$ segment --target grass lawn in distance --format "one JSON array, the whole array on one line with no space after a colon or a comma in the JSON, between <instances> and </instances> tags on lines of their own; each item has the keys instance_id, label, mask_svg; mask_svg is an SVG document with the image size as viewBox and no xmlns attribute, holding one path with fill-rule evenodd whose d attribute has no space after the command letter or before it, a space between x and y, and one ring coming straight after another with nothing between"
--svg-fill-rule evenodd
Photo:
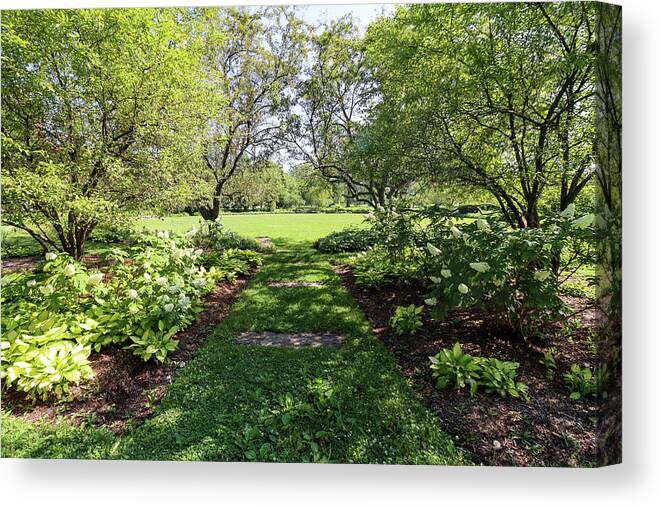
<instances>
[{"instance_id":1,"label":"grass lawn in distance","mask_svg":"<svg viewBox=\"0 0 661 507\"><path fill-rule=\"evenodd\" d=\"M313 241L330 233L349 227L365 227L363 213L260 213L258 214L225 214L221 216L221 223L228 229L244 236L253 237L268 236L275 240L279 238L297 241ZM146 227L151 230L169 230L175 233L184 233L188 231L194 226L199 227L200 217L196 216L171 216L162 218L141 219L136 221L136 228Z\"/></svg>"},{"instance_id":2,"label":"grass lawn in distance","mask_svg":"<svg viewBox=\"0 0 661 507\"><path fill-rule=\"evenodd\" d=\"M261 213L259 214L222 214L221 222L226 228L244 236L253 237L267 236L275 239L279 238L300 241L308 240L313 241L332 232L341 230L347 227L365 227L364 214L356 213ZM188 232L194 226L199 227L201 217L195 216L178 215L160 218L134 219L134 229L139 230L145 228L149 230L168 230L174 233L181 234ZM29 255L38 255L41 250L37 243L25 232L10 226L2 225L2 242L7 246L21 246ZM104 245L98 245L91 242L87 244L87 254L98 254L104 249Z\"/></svg>"}]
</instances>

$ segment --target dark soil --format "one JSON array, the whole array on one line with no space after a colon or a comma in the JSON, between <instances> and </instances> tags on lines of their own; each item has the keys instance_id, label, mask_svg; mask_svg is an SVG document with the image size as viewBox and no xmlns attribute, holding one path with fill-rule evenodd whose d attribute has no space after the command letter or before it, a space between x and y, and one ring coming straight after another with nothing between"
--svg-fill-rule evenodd
<instances>
[{"instance_id":1,"label":"dark soil","mask_svg":"<svg viewBox=\"0 0 661 507\"><path fill-rule=\"evenodd\" d=\"M377 336L394 354L400 370L409 380L426 405L436 413L446 431L456 438L462 447L472 453L474 462L489 465L535 466L591 466L595 460L599 403L590 399L572 400L561 376L573 362L592 368L596 359L590 340L594 315L592 310L583 310L590 304L587 299L567 298L566 302L578 311L574 318L578 326L549 329L543 338L534 343L515 341L489 324L495 321L490 313L475 311L452 311L444 322L433 321L425 309L423 329L411 337L399 337L390 329L389 322L396 306L409 304L424 305L425 291L423 285L390 287L377 290L363 290L356 285L349 266L338 266L336 270L369 319ZM478 392L473 398L468 392L448 388L438 391L431 374L429 356L435 355L443 348L450 348L458 341L466 353L514 361L520 363L518 379L529 386L529 400ZM545 367L539 363L545 349L552 346L557 349L555 356L558 368L554 380L547 380Z\"/></svg>"},{"instance_id":2,"label":"dark soil","mask_svg":"<svg viewBox=\"0 0 661 507\"><path fill-rule=\"evenodd\" d=\"M12 390L3 396L2 408L11 408L14 415L20 415L29 421L52 420L62 415L76 425L86 421L105 426L116 433L123 432L131 421L141 421L153 413L177 372L187 363L217 325L227 314L241 291L249 281L250 277L240 279L233 284L221 283L205 298L203 311L199 313L195 322L174 337L180 342L177 350L172 353L166 363L159 363L154 360L144 362L140 358L121 348L112 348L91 355L89 360L96 377L90 382L71 389L69 398L58 402L31 402L21 393Z\"/></svg>"},{"instance_id":3,"label":"dark soil","mask_svg":"<svg viewBox=\"0 0 661 507\"><path fill-rule=\"evenodd\" d=\"M20 271L29 271L33 270L44 261L44 256L28 256L26 257L21 257L2 259L2 271L8 272L8 273ZM106 266L105 262L97 255L86 255L82 257L81 262L89 269L101 269Z\"/></svg>"}]
</instances>

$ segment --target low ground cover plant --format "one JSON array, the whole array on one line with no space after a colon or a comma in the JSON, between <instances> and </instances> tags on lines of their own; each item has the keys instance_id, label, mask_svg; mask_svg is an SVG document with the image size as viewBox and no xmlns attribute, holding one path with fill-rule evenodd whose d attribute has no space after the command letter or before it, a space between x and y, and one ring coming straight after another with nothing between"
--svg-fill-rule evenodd
<instances>
[{"instance_id":1,"label":"low ground cover plant","mask_svg":"<svg viewBox=\"0 0 661 507\"><path fill-rule=\"evenodd\" d=\"M607 392L607 385L610 379L609 369L606 364L597 367L594 371L589 368L582 367L575 363L570 366L570 370L564 373L563 377L570 392L570 399L577 400L587 397L599 397L606 398Z\"/></svg>"},{"instance_id":2,"label":"low ground cover plant","mask_svg":"<svg viewBox=\"0 0 661 507\"><path fill-rule=\"evenodd\" d=\"M393 328L398 335L413 335L423 326L422 315L424 307L412 304L405 307L403 306L398 306L395 311L390 321Z\"/></svg>"},{"instance_id":3,"label":"low ground cover plant","mask_svg":"<svg viewBox=\"0 0 661 507\"><path fill-rule=\"evenodd\" d=\"M359 252L367 250L376 244L377 240L377 234L371 229L347 228L341 231L332 233L317 240L314 244L315 248L323 253Z\"/></svg>"},{"instance_id":4,"label":"low ground cover plant","mask_svg":"<svg viewBox=\"0 0 661 507\"><path fill-rule=\"evenodd\" d=\"M436 381L436 386L439 390L451 385L458 389L462 389L468 386L471 396L475 394L482 386L488 394L496 392L502 397L509 396L526 398L528 389L527 385L516 380L519 363L493 358L476 357L463 352L460 344L456 342L452 349L442 349L437 355L430 357L432 374Z\"/></svg>"},{"instance_id":5,"label":"low ground cover plant","mask_svg":"<svg viewBox=\"0 0 661 507\"><path fill-rule=\"evenodd\" d=\"M146 361L152 359L163 362L178 345L174 335L193 321L197 312L202 308L202 297L221 280L233 280L237 273L244 273L261 260L258 254L233 250L222 252L224 264L206 267L200 262L201 251L194 250L189 240L182 238L170 238L166 232L156 236L143 236L127 249L112 248L107 255L108 268L104 271L91 271L65 254L47 253L44 262L33 272L16 273L3 278L2 291L3 325L1 348L3 389L11 386L33 397L60 396L68 391L69 385L91 377L92 373L87 359L92 350L98 351L111 344L121 345Z\"/></svg>"}]
</instances>

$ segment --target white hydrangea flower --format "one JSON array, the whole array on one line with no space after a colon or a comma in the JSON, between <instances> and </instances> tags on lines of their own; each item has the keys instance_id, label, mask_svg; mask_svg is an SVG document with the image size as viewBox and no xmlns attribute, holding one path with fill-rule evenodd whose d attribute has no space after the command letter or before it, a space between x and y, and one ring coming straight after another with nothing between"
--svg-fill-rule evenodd
<instances>
[{"instance_id":1,"label":"white hydrangea flower","mask_svg":"<svg viewBox=\"0 0 661 507\"><path fill-rule=\"evenodd\" d=\"M180 288L180 285L178 284L174 284L169 287L169 292L172 294L179 292Z\"/></svg>"},{"instance_id":2,"label":"white hydrangea flower","mask_svg":"<svg viewBox=\"0 0 661 507\"><path fill-rule=\"evenodd\" d=\"M198 278L194 280L193 279L192 285L199 288L204 287L206 284L206 280L203 278Z\"/></svg>"},{"instance_id":3,"label":"white hydrangea flower","mask_svg":"<svg viewBox=\"0 0 661 507\"><path fill-rule=\"evenodd\" d=\"M442 269L441 272L442 277L447 278L451 277L452 273L451 270L447 269Z\"/></svg>"},{"instance_id":4,"label":"white hydrangea flower","mask_svg":"<svg viewBox=\"0 0 661 507\"><path fill-rule=\"evenodd\" d=\"M465 284L461 283L458 287L458 291L462 294L467 294L469 290L467 286Z\"/></svg>"},{"instance_id":5,"label":"white hydrangea flower","mask_svg":"<svg viewBox=\"0 0 661 507\"><path fill-rule=\"evenodd\" d=\"M148 281L151 280L151 276L150 273L146 272L143 275L144 279Z\"/></svg>"},{"instance_id":6,"label":"white hydrangea flower","mask_svg":"<svg viewBox=\"0 0 661 507\"><path fill-rule=\"evenodd\" d=\"M471 268L478 272L483 273L489 270L490 267L488 263L484 262L474 262L469 264Z\"/></svg>"},{"instance_id":7,"label":"white hydrangea flower","mask_svg":"<svg viewBox=\"0 0 661 507\"><path fill-rule=\"evenodd\" d=\"M89 276L88 280L88 284L93 286L96 285L102 281L104 277L103 273L96 273Z\"/></svg>"},{"instance_id":8,"label":"white hydrangea flower","mask_svg":"<svg viewBox=\"0 0 661 507\"><path fill-rule=\"evenodd\" d=\"M478 229L482 231L489 230L490 230L490 227L488 223L483 219L478 219L476 222Z\"/></svg>"},{"instance_id":9,"label":"white hydrangea flower","mask_svg":"<svg viewBox=\"0 0 661 507\"><path fill-rule=\"evenodd\" d=\"M167 284L168 280L167 278L163 276L158 276L155 281L159 285L163 285Z\"/></svg>"},{"instance_id":10,"label":"white hydrangea flower","mask_svg":"<svg viewBox=\"0 0 661 507\"><path fill-rule=\"evenodd\" d=\"M178 300L178 304L180 308L185 309L189 308L190 302L190 298L184 294L182 294Z\"/></svg>"},{"instance_id":11,"label":"white hydrangea flower","mask_svg":"<svg viewBox=\"0 0 661 507\"><path fill-rule=\"evenodd\" d=\"M129 298L132 299L137 299L138 297L138 292L134 289L129 289L127 292Z\"/></svg>"},{"instance_id":12,"label":"white hydrangea flower","mask_svg":"<svg viewBox=\"0 0 661 507\"><path fill-rule=\"evenodd\" d=\"M460 238L462 237L462 233L461 232L456 226L452 226L450 229L451 232L454 238Z\"/></svg>"},{"instance_id":13,"label":"white hydrangea flower","mask_svg":"<svg viewBox=\"0 0 661 507\"><path fill-rule=\"evenodd\" d=\"M440 255L443 252L436 247L430 243L427 243L427 248L431 255L434 256Z\"/></svg>"},{"instance_id":14,"label":"white hydrangea flower","mask_svg":"<svg viewBox=\"0 0 661 507\"><path fill-rule=\"evenodd\" d=\"M431 276L430 279L432 282L436 284L441 283L442 279L434 276Z\"/></svg>"},{"instance_id":15,"label":"white hydrangea flower","mask_svg":"<svg viewBox=\"0 0 661 507\"><path fill-rule=\"evenodd\" d=\"M46 284L48 285L41 286L39 287L39 291L45 296L53 295L54 291L54 287L50 284Z\"/></svg>"},{"instance_id":16,"label":"white hydrangea flower","mask_svg":"<svg viewBox=\"0 0 661 507\"><path fill-rule=\"evenodd\" d=\"M549 276L552 274L548 271L542 270L544 271L535 271L534 276L535 280L540 281L544 281L549 278Z\"/></svg>"},{"instance_id":17,"label":"white hydrangea flower","mask_svg":"<svg viewBox=\"0 0 661 507\"><path fill-rule=\"evenodd\" d=\"M45 259L48 261L52 261L56 259L57 258L57 254L53 252L47 252L45 255Z\"/></svg>"},{"instance_id":18,"label":"white hydrangea flower","mask_svg":"<svg viewBox=\"0 0 661 507\"><path fill-rule=\"evenodd\" d=\"M161 295L161 300L163 303L167 303L170 302L170 297L167 295L163 295L162 297Z\"/></svg>"},{"instance_id":19,"label":"white hydrangea flower","mask_svg":"<svg viewBox=\"0 0 661 507\"><path fill-rule=\"evenodd\" d=\"M163 308L164 310L169 313L170 312L174 309L174 304L170 303L168 303L163 306Z\"/></svg>"},{"instance_id":20,"label":"white hydrangea flower","mask_svg":"<svg viewBox=\"0 0 661 507\"><path fill-rule=\"evenodd\" d=\"M68 277L75 275L76 271L76 267L72 264L68 264L63 271L63 274Z\"/></svg>"},{"instance_id":21,"label":"white hydrangea flower","mask_svg":"<svg viewBox=\"0 0 661 507\"><path fill-rule=\"evenodd\" d=\"M438 302L436 298L434 297L430 297L432 298L425 299L424 302L429 306L435 306L437 303Z\"/></svg>"},{"instance_id":22,"label":"white hydrangea flower","mask_svg":"<svg viewBox=\"0 0 661 507\"><path fill-rule=\"evenodd\" d=\"M26 285L28 286L26 287L32 287L36 286L36 280L29 280Z\"/></svg>"}]
</instances>

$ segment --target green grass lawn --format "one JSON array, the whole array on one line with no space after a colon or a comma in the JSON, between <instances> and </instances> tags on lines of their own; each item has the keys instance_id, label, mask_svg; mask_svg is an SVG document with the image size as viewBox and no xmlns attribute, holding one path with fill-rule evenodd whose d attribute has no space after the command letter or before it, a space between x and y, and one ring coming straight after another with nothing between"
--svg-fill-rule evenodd
<instances>
[{"instance_id":1,"label":"green grass lawn","mask_svg":"<svg viewBox=\"0 0 661 507\"><path fill-rule=\"evenodd\" d=\"M304 241L315 240L332 232L351 226L364 226L364 218L362 214L348 213L338 214L326 213L292 214L286 213L275 213L271 214L227 214L222 216L221 222L228 229L248 237L268 236L274 239L287 239L297 241ZM194 226L199 226L200 218L191 216L175 216L171 217L136 220L136 228L146 227L151 230L169 230L176 233L184 233L188 231Z\"/></svg>"},{"instance_id":2,"label":"green grass lawn","mask_svg":"<svg viewBox=\"0 0 661 507\"><path fill-rule=\"evenodd\" d=\"M258 222L259 216L242 230L243 234L279 236L276 231L308 241L276 239L277 253L269 256L260 272L240 297L231 312L210 335L206 343L175 378L154 417L120 437L95 427L75 428L66 424L30 424L8 414L3 415L3 456L133 459L308 462L466 464L470 462L442 429L437 418L425 408L398 371L393 357L372 334L369 324L332 269L331 258L312 249L309 240L332 229L330 221L313 214L288 230ZM331 331L345 336L346 342L338 349L299 349L238 345L233 342L241 331ZM270 288L267 280L297 280L324 281L324 287Z\"/></svg>"},{"instance_id":3,"label":"green grass lawn","mask_svg":"<svg viewBox=\"0 0 661 507\"><path fill-rule=\"evenodd\" d=\"M228 229L249 237L269 236L274 239L286 239L298 241L313 241L334 231L340 230L346 227L365 227L364 215L355 213L305 213L301 214L285 213L264 213L260 214L226 214L222 216L222 222ZM170 216L161 218L138 219L134 220L133 225L136 230L146 229L151 230L168 230L172 232L182 234L190 230L194 226L199 227L200 221L200 216ZM25 254L38 255L41 250L37 243L26 233L13 227L2 225L2 241L4 246L20 246ZM92 254L98 254L107 248L106 245L88 242L86 252Z\"/></svg>"}]
</instances>

